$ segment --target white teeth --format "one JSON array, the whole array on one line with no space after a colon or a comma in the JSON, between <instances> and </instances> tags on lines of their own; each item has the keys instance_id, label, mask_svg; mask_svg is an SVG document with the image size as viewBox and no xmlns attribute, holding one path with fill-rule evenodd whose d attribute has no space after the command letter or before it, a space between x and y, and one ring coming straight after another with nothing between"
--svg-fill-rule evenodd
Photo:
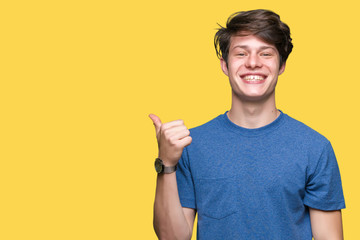
<instances>
[{"instance_id":1,"label":"white teeth","mask_svg":"<svg viewBox=\"0 0 360 240\"><path fill-rule=\"evenodd\" d=\"M263 76L255 75L248 75L242 78L245 80L250 81L254 81L263 80L264 78Z\"/></svg>"}]
</instances>

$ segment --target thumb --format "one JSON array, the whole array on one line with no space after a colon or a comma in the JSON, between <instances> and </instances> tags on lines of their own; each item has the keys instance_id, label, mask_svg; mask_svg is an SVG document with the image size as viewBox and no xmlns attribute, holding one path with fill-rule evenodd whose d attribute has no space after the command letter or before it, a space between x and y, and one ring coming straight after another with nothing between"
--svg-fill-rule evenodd
<instances>
[{"instance_id":1,"label":"thumb","mask_svg":"<svg viewBox=\"0 0 360 240\"><path fill-rule=\"evenodd\" d=\"M162 123L159 117L154 114L149 114L149 116L153 122L154 126L155 126L156 134L157 136L160 130L160 126L161 128Z\"/></svg>"}]
</instances>

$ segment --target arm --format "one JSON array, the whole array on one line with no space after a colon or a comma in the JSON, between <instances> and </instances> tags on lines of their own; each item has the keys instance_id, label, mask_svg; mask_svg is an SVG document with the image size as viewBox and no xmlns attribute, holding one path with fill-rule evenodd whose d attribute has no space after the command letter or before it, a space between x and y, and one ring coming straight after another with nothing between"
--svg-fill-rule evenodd
<instances>
[{"instance_id":1,"label":"arm","mask_svg":"<svg viewBox=\"0 0 360 240\"><path fill-rule=\"evenodd\" d=\"M154 228L157 235L160 239L191 239L195 214L195 210L188 208L182 208L179 198L178 193L176 178L175 172L170 174L159 174L157 180L157 184L155 200L154 207Z\"/></svg>"},{"instance_id":2,"label":"arm","mask_svg":"<svg viewBox=\"0 0 360 240\"><path fill-rule=\"evenodd\" d=\"M324 211L316 209L310 208L309 207L312 232L315 240L343 240L343 236L342 219L341 210L329 211Z\"/></svg>"},{"instance_id":3,"label":"arm","mask_svg":"<svg viewBox=\"0 0 360 240\"><path fill-rule=\"evenodd\" d=\"M177 187L176 172L168 174L158 174L154 207L154 220L153 222L155 231L159 239L191 239L193 226L195 215L195 209L182 208ZM159 149L159 157L163 162L165 166L175 166L178 162L185 147L190 144L192 140L189 131L185 126L182 120L179 120L162 124L160 120L157 116L152 114L150 116L155 126L156 133Z\"/></svg>"}]
</instances>

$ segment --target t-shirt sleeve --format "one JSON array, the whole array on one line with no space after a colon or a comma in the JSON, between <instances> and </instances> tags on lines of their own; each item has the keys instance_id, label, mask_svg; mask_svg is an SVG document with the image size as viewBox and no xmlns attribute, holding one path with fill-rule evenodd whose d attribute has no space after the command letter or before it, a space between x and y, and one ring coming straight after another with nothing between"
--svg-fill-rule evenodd
<instances>
[{"instance_id":1,"label":"t-shirt sleeve","mask_svg":"<svg viewBox=\"0 0 360 240\"><path fill-rule=\"evenodd\" d=\"M345 208L345 201L344 199L340 173L336 157L330 142L329 141L323 150L319 159L317 163L310 167L308 175L304 200L304 204L312 208L326 211L337 210Z\"/></svg>"},{"instance_id":2,"label":"t-shirt sleeve","mask_svg":"<svg viewBox=\"0 0 360 240\"><path fill-rule=\"evenodd\" d=\"M178 167L176 173L176 174L179 196L182 207L184 207L196 209L195 191L194 186L193 179L191 173L187 148L185 147L183 151L182 155L178 163Z\"/></svg>"}]
</instances>

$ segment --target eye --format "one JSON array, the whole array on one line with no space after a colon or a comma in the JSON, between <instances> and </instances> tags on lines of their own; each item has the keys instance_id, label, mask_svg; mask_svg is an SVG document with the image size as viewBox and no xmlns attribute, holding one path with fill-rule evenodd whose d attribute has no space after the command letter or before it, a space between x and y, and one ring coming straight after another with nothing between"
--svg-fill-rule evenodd
<instances>
[{"instance_id":1,"label":"eye","mask_svg":"<svg viewBox=\"0 0 360 240\"><path fill-rule=\"evenodd\" d=\"M242 57L246 56L246 53L244 52L239 52L241 53L237 53L236 55Z\"/></svg>"},{"instance_id":2,"label":"eye","mask_svg":"<svg viewBox=\"0 0 360 240\"><path fill-rule=\"evenodd\" d=\"M259 55L266 57L270 57L274 55L270 52L264 52Z\"/></svg>"}]
</instances>

